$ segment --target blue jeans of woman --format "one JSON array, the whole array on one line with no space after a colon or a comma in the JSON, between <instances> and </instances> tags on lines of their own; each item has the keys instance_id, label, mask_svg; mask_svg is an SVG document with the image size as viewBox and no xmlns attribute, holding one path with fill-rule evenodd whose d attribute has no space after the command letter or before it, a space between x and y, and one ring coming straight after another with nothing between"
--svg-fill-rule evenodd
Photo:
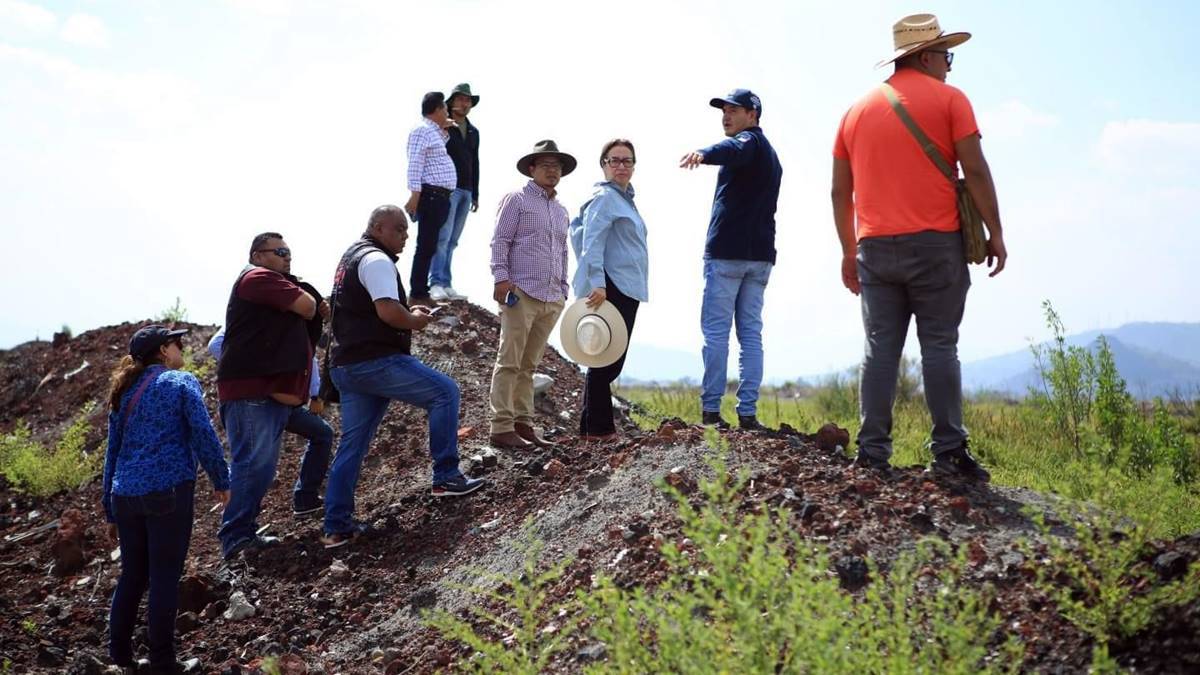
<instances>
[{"instance_id":1,"label":"blue jeans of woman","mask_svg":"<svg viewBox=\"0 0 1200 675\"><path fill-rule=\"evenodd\" d=\"M121 557L121 573L112 598L109 621L110 630L109 651L112 660L119 666L133 665L132 637L142 596L149 590L147 619L150 662L152 666L166 667L175 664L174 638L179 586L189 546L193 522L194 481L184 481L167 490L139 496L112 495L112 504L118 532Z\"/></svg>"}]
</instances>

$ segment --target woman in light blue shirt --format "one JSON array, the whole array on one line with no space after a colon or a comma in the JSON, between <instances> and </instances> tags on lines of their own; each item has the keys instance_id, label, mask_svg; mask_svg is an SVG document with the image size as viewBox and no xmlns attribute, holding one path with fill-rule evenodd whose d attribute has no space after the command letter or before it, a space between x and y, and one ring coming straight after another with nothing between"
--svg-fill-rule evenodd
<instances>
[{"instance_id":1,"label":"woman in light blue shirt","mask_svg":"<svg viewBox=\"0 0 1200 675\"><path fill-rule=\"evenodd\" d=\"M600 162L605 176L570 227L571 242L577 258L577 267L572 286L577 298L587 297L587 306L595 308L606 300L617 307L631 335L639 303L648 301L648 271L647 230L634 202L634 190L630 183L636 161L634 146L628 139L614 139L603 146ZM587 440L610 440L616 436L611 399L611 383L618 378L627 356L623 354L616 362L605 367L588 369L580 424L580 435Z\"/></svg>"}]
</instances>

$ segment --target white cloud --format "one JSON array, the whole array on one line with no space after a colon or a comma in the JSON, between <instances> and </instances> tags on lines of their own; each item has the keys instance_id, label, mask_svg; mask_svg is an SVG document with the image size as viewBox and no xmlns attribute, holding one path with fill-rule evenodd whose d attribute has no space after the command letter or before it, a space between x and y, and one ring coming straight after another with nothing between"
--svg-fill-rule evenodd
<instances>
[{"instance_id":1,"label":"white cloud","mask_svg":"<svg viewBox=\"0 0 1200 675\"><path fill-rule=\"evenodd\" d=\"M1032 129L1042 129L1056 127L1059 123L1059 118L1055 115L1037 111L1021 101L1009 100L996 107L978 111L977 115L983 137L989 141L1017 139L1023 136Z\"/></svg>"},{"instance_id":2,"label":"white cloud","mask_svg":"<svg viewBox=\"0 0 1200 675\"><path fill-rule=\"evenodd\" d=\"M53 30L57 24L57 18L54 13L39 6L17 0L0 0L0 26L7 27L34 33L46 33Z\"/></svg>"},{"instance_id":3,"label":"white cloud","mask_svg":"<svg viewBox=\"0 0 1200 675\"><path fill-rule=\"evenodd\" d=\"M60 37L67 42L81 46L107 48L110 44L110 34L104 22L96 16L82 13L75 13L68 17L60 32Z\"/></svg>"},{"instance_id":4,"label":"white cloud","mask_svg":"<svg viewBox=\"0 0 1200 675\"><path fill-rule=\"evenodd\" d=\"M1104 167L1111 169L1160 176L1195 177L1200 176L1200 122L1173 122L1145 119L1108 122L1103 129L1096 147L1096 155Z\"/></svg>"}]
</instances>

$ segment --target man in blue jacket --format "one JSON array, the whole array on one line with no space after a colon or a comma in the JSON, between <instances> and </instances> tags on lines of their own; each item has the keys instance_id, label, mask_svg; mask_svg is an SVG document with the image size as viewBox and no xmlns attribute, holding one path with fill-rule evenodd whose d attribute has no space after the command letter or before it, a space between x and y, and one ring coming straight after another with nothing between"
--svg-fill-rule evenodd
<instances>
[{"instance_id":1,"label":"man in blue jacket","mask_svg":"<svg viewBox=\"0 0 1200 675\"><path fill-rule=\"evenodd\" d=\"M702 164L720 165L704 256L705 287L701 312L704 370L701 399L703 423L727 429L729 425L720 416L721 399L725 389L730 323L734 322L740 347L737 415L741 429L762 430L755 413L763 369L762 312L765 289L776 258L775 239L775 214L782 172L776 153L759 126L763 106L758 96L746 89L736 89L724 97L711 99L710 105L722 110L722 123L727 139L704 149L686 154L679 165L690 170Z\"/></svg>"}]
</instances>

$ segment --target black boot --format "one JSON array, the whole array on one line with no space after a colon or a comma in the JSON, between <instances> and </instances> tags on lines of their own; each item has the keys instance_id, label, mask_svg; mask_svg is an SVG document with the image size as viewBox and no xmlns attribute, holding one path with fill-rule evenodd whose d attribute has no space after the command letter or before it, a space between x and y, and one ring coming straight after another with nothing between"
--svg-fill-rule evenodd
<instances>
[{"instance_id":1,"label":"black boot","mask_svg":"<svg viewBox=\"0 0 1200 675\"><path fill-rule=\"evenodd\" d=\"M705 426L714 426L720 430L726 430L730 428L729 423L723 420L719 411L716 412L702 411L702 424Z\"/></svg>"},{"instance_id":2,"label":"black boot","mask_svg":"<svg viewBox=\"0 0 1200 675\"><path fill-rule=\"evenodd\" d=\"M751 431L769 431L769 429L760 423L757 419L756 415L744 416L739 415L738 417L740 429Z\"/></svg>"}]
</instances>

